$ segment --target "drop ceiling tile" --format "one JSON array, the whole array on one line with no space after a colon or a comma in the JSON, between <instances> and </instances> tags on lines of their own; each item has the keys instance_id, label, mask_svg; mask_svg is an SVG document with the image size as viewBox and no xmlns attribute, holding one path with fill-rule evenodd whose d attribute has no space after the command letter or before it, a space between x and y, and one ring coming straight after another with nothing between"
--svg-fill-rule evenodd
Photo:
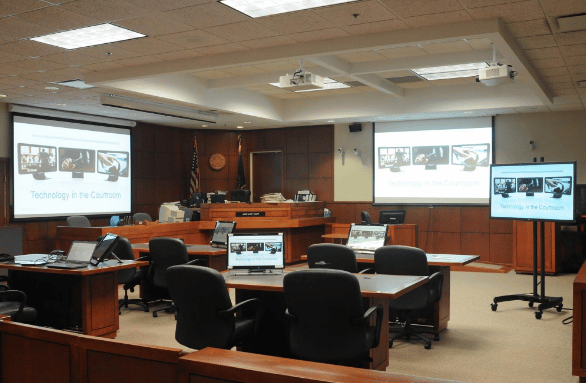
<instances>
[{"instance_id":1,"label":"drop ceiling tile","mask_svg":"<svg viewBox=\"0 0 586 383\"><path fill-rule=\"evenodd\" d=\"M545 59L537 60L533 60L532 63L534 67L539 69L543 68L564 67L566 64L564 61L564 59L560 57L560 58Z\"/></svg>"},{"instance_id":2,"label":"drop ceiling tile","mask_svg":"<svg viewBox=\"0 0 586 383\"><path fill-rule=\"evenodd\" d=\"M201 30L194 30L190 31L167 35L157 37L161 40L182 47L190 49L198 48L202 47L229 43L229 41Z\"/></svg>"},{"instance_id":3,"label":"drop ceiling tile","mask_svg":"<svg viewBox=\"0 0 586 383\"><path fill-rule=\"evenodd\" d=\"M429 14L433 14L464 9L458 0L437 0L433 1L423 0L412 0L408 1L400 0L381 0L381 2L395 14L402 18L424 15Z\"/></svg>"},{"instance_id":4,"label":"drop ceiling tile","mask_svg":"<svg viewBox=\"0 0 586 383\"><path fill-rule=\"evenodd\" d=\"M142 7L152 10L161 12L176 9L188 7L205 3L209 2L209 0L175 0L171 1L151 0L127 0L127 1L136 5Z\"/></svg>"},{"instance_id":5,"label":"drop ceiling tile","mask_svg":"<svg viewBox=\"0 0 586 383\"><path fill-rule=\"evenodd\" d=\"M157 60L164 61L171 61L190 58L203 56L204 54L194 50L185 49L185 50L176 51L164 53L153 55L151 57Z\"/></svg>"},{"instance_id":6,"label":"drop ceiling tile","mask_svg":"<svg viewBox=\"0 0 586 383\"><path fill-rule=\"evenodd\" d=\"M283 71L290 70L295 70L299 68L299 64L294 61L277 61L279 62L274 62L259 64L254 65L255 67L267 72Z\"/></svg>"},{"instance_id":7,"label":"drop ceiling tile","mask_svg":"<svg viewBox=\"0 0 586 383\"><path fill-rule=\"evenodd\" d=\"M232 75L235 76L251 75L265 73L267 72L263 70L258 68L251 65L247 66L242 66L238 67L224 68L223 71Z\"/></svg>"},{"instance_id":8,"label":"drop ceiling tile","mask_svg":"<svg viewBox=\"0 0 586 383\"><path fill-rule=\"evenodd\" d=\"M37 57L44 56L61 53L67 51L64 49L40 43L34 41L24 40L19 40L14 42L6 44L0 45L0 51L9 53L16 54L28 57Z\"/></svg>"},{"instance_id":9,"label":"drop ceiling tile","mask_svg":"<svg viewBox=\"0 0 586 383\"><path fill-rule=\"evenodd\" d=\"M292 44L298 42L287 36L277 36L273 37L240 42L241 44L247 48L252 49L258 49L271 47L276 46L282 46Z\"/></svg>"},{"instance_id":10,"label":"drop ceiling tile","mask_svg":"<svg viewBox=\"0 0 586 383\"><path fill-rule=\"evenodd\" d=\"M551 34L552 33L548 23L547 23L546 19L536 19L538 20L523 21L521 22L509 23L507 27L514 37L526 37L531 36Z\"/></svg>"},{"instance_id":11,"label":"drop ceiling tile","mask_svg":"<svg viewBox=\"0 0 586 383\"><path fill-rule=\"evenodd\" d=\"M560 89L554 90L552 92L554 97L564 96L571 95L577 95L577 92L575 88L568 88L564 89Z\"/></svg>"},{"instance_id":12,"label":"drop ceiling tile","mask_svg":"<svg viewBox=\"0 0 586 383\"><path fill-rule=\"evenodd\" d=\"M550 76L542 78L544 79L544 80L547 84L554 83L561 83L572 82L572 79L570 75L566 75Z\"/></svg>"},{"instance_id":13,"label":"drop ceiling tile","mask_svg":"<svg viewBox=\"0 0 586 383\"><path fill-rule=\"evenodd\" d=\"M353 35L357 35L364 34L380 32L403 29L407 29L409 27L402 20L396 19L382 21L369 23L354 25L344 26L341 28Z\"/></svg>"},{"instance_id":14,"label":"drop ceiling tile","mask_svg":"<svg viewBox=\"0 0 586 383\"><path fill-rule=\"evenodd\" d=\"M351 63L368 62L374 61L383 60L385 57L378 53L374 51L364 51L360 52L356 52L342 53L334 55L341 59Z\"/></svg>"},{"instance_id":15,"label":"drop ceiling tile","mask_svg":"<svg viewBox=\"0 0 586 383\"><path fill-rule=\"evenodd\" d=\"M278 35L279 33L263 25L251 20L252 21L247 21L212 27L206 28L203 30L206 32L232 42L238 42L263 38L272 37Z\"/></svg>"},{"instance_id":16,"label":"drop ceiling tile","mask_svg":"<svg viewBox=\"0 0 586 383\"><path fill-rule=\"evenodd\" d=\"M60 6L53 6L21 14L17 16L19 18L25 21L35 24L59 30L68 30L99 24L101 21L75 12L72 12Z\"/></svg>"},{"instance_id":17,"label":"drop ceiling tile","mask_svg":"<svg viewBox=\"0 0 586 383\"><path fill-rule=\"evenodd\" d=\"M0 78L0 83L13 88L17 88L21 86L26 87L38 85L42 85L42 83L38 81L30 80L19 77L3 77L5 78Z\"/></svg>"},{"instance_id":18,"label":"drop ceiling tile","mask_svg":"<svg viewBox=\"0 0 586 383\"><path fill-rule=\"evenodd\" d=\"M162 36L158 38L150 37L139 38L131 40L119 42L112 45L131 51L145 55L151 55L155 54L175 51L184 49L178 44L161 39L166 36ZM183 32L187 34L191 32Z\"/></svg>"},{"instance_id":19,"label":"drop ceiling tile","mask_svg":"<svg viewBox=\"0 0 586 383\"><path fill-rule=\"evenodd\" d=\"M82 67L83 69L87 69L93 71L100 71L113 70L123 68L126 66L119 63L109 61L107 62L103 62L94 64L84 65Z\"/></svg>"},{"instance_id":20,"label":"drop ceiling tile","mask_svg":"<svg viewBox=\"0 0 586 383\"><path fill-rule=\"evenodd\" d=\"M556 38L560 46L561 45L571 45L586 44L586 31L577 31L573 32L560 33L556 34Z\"/></svg>"},{"instance_id":21,"label":"drop ceiling tile","mask_svg":"<svg viewBox=\"0 0 586 383\"><path fill-rule=\"evenodd\" d=\"M77 13L103 21L112 21L135 17L148 14L150 11L144 8L123 0L76 0L78 1L70 2L60 6L64 8Z\"/></svg>"},{"instance_id":22,"label":"drop ceiling tile","mask_svg":"<svg viewBox=\"0 0 586 383\"><path fill-rule=\"evenodd\" d=\"M11 63L11 65L29 69L36 71L44 71L58 69L63 68L69 66L67 65L58 63L45 60L46 59L25 59L27 60L16 61Z\"/></svg>"},{"instance_id":23,"label":"drop ceiling tile","mask_svg":"<svg viewBox=\"0 0 586 383\"><path fill-rule=\"evenodd\" d=\"M491 6L479 8L472 8L467 10L474 19L483 19L495 17L501 17L505 23L511 23L523 21L541 19L545 17L540 4L538 0L532 0L526 1Z\"/></svg>"},{"instance_id":24,"label":"drop ceiling tile","mask_svg":"<svg viewBox=\"0 0 586 383\"><path fill-rule=\"evenodd\" d=\"M63 68L44 72L40 73L39 72L21 75L21 77L28 79L44 82L61 82L76 79L83 79L87 73L91 72L90 70L81 68Z\"/></svg>"},{"instance_id":25,"label":"drop ceiling tile","mask_svg":"<svg viewBox=\"0 0 586 383\"><path fill-rule=\"evenodd\" d=\"M0 13L0 17L9 16L31 11L37 9L50 6L51 5L46 2L38 0L4 0L1 2Z\"/></svg>"},{"instance_id":26,"label":"drop ceiling tile","mask_svg":"<svg viewBox=\"0 0 586 383\"><path fill-rule=\"evenodd\" d=\"M492 49L492 42L487 38L478 38L476 39L464 39L473 50L479 50Z\"/></svg>"},{"instance_id":27,"label":"drop ceiling tile","mask_svg":"<svg viewBox=\"0 0 586 383\"><path fill-rule=\"evenodd\" d=\"M556 46L554 47L543 48L526 50L525 51L526 56L531 59L542 59L562 57L560 49Z\"/></svg>"},{"instance_id":28,"label":"drop ceiling tile","mask_svg":"<svg viewBox=\"0 0 586 383\"><path fill-rule=\"evenodd\" d=\"M365 1L358 1L326 7L317 8L313 10L315 13L337 26L344 26L357 24L361 24L391 19L395 19L397 17L386 8L375 0L367 0Z\"/></svg>"},{"instance_id":29,"label":"drop ceiling tile","mask_svg":"<svg viewBox=\"0 0 586 383\"><path fill-rule=\"evenodd\" d=\"M308 10L294 12L295 17L293 17L289 14L281 14L259 18L256 20L260 23L282 34L287 34L296 33L333 28L335 24L333 24L317 14Z\"/></svg>"},{"instance_id":30,"label":"drop ceiling tile","mask_svg":"<svg viewBox=\"0 0 586 383\"><path fill-rule=\"evenodd\" d=\"M554 104L562 104L571 103L569 104L580 102L580 98L578 94L568 94L570 95L566 95L555 97L554 96L554 101L553 99Z\"/></svg>"},{"instance_id":31,"label":"drop ceiling tile","mask_svg":"<svg viewBox=\"0 0 586 383\"><path fill-rule=\"evenodd\" d=\"M409 46L405 47L401 47L385 49L380 49L376 51L376 52L385 57L391 59L407 57L414 57L418 56L427 55L428 53L424 51L421 47L417 46Z\"/></svg>"},{"instance_id":32,"label":"drop ceiling tile","mask_svg":"<svg viewBox=\"0 0 586 383\"><path fill-rule=\"evenodd\" d=\"M0 45L10 43L8 42L13 42L17 40L18 40L18 38L11 36L4 35L0 34Z\"/></svg>"},{"instance_id":33,"label":"drop ceiling tile","mask_svg":"<svg viewBox=\"0 0 586 383\"><path fill-rule=\"evenodd\" d=\"M42 91L26 88L28 87L19 87L15 88L9 89L7 91L15 94L19 94L23 96L32 97L38 97L42 92ZM33 100L28 100L31 101Z\"/></svg>"},{"instance_id":34,"label":"drop ceiling tile","mask_svg":"<svg viewBox=\"0 0 586 383\"><path fill-rule=\"evenodd\" d=\"M100 59L106 57L110 61L125 59L130 58L137 57L142 54L135 52L115 46L114 44L104 44L99 46L76 49L76 52L86 55L94 57Z\"/></svg>"},{"instance_id":35,"label":"drop ceiling tile","mask_svg":"<svg viewBox=\"0 0 586 383\"><path fill-rule=\"evenodd\" d=\"M586 3L582 0L541 0L546 13L550 17L555 17L586 13Z\"/></svg>"},{"instance_id":36,"label":"drop ceiling tile","mask_svg":"<svg viewBox=\"0 0 586 383\"><path fill-rule=\"evenodd\" d=\"M115 24L133 31L144 34L151 37L188 31L194 29L193 26L179 22L173 19L168 15L164 13L150 13L150 14L132 18L116 21Z\"/></svg>"},{"instance_id":37,"label":"drop ceiling tile","mask_svg":"<svg viewBox=\"0 0 586 383\"><path fill-rule=\"evenodd\" d=\"M582 65L569 66L567 67L569 72L572 74L581 74L586 73L586 64L583 63Z\"/></svg>"},{"instance_id":38,"label":"drop ceiling tile","mask_svg":"<svg viewBox=\"0 0 586 383\"><path fill-rule=\"evenodd\" d=\"M24 68L6 64L2 64L1 66L0 64L0 74L2 74L12 76L26 74L36 72L35 70Z\"/></svg>"},{"instance_id":39,"label":"drop ceiling tile","mask_svg":"<svg viewBox=\"0 0 586 383\"><path fill-rule=\"evenodd\" d=\"M472 49L468 43L462 40L458 40L458 41L438 43L432 44L426 44L420 45L423 50L428 53L431 54L451 53L458 52L471 51Z\"/></svg>"},{"instance_id":40,"label":"drop ceiling tile","mask_svg":"<svg viewBox=\"0 0 586 383\"><path fill-rule=\"evenodd\" d=\"M166 12L170 17L186 24L191 25L199 29L215 26L239 22L249 21L251 18L243 14L218 2L206 2L206 3L194 6L174 10Z\"/></svg>"},{"instance_id":41,"label":"drop ceiling tile","mask_svg":"<svg viewBox=\"0 0 586 383\"><path fill-rule=\"evenodd\" d=\"M43 59L49 61L66 65L67 66L78 66L92 64L104 61L106 61L106 57L101 59L79 53L75 51L68 51L66 52L52 55L44 56Z\"/></svg>"},{"instance_id":42,"label":"drop ceiling tile","mask_svg":"<svg viewBox=\"0 0 586 383\"><path fill-rule=\"evenodd\" d=\"M226 53L241 51L247 50L248 48L240 44L232 43L227 44L213 45L212 46L197 48L196 51L202 54L207 55L212 55Z\"/></svg>"},{"instance_id":43,"label":"drop ceiling tile","mask_svg":"<svg viewBox=\"0 0 586 383\"><path fill-rule=\"evenodd\" d=\"M208 70L206 71L187 73L191 76L202 79L216 79L223 78L232 77L232 75L226 72L219 70Z\"/></svg>"},{"instance_id":44,"label":"drop ceiling tile","mask_svg":"<svg viewBox=\"0 0 586 383\"><path fill-rule=\"evenodd\" d=\"M571 89L569 88L574 89L575 87L573 82L567 82L563 83L556 83L548 85L548 87L552 90Z\"/></svg>"},{"instance_id":45,"label":"drop ceiling tile","mask_svg":"<svg viewBox=\"0 0 586 383\"><path fill-rule=\"evenodd\" d=\"M305 42L310 41L323 40L335 38L349 36L350 34L344 30L340 28L330 28L323 30L315 31L311 31L291 34L287 36L299 42Z\"/></svg>"},{"instance_id":46,"label":"drop ceiling tile","mask_svg":"<svg viewBox=\"0 0 586 383\"><path fill-rule=\"evenodd\" d=\"M29 58L28 56L24 56L16 54L14 54L6 52L1 52L0 57L0 63L10 62L20 60L24 60ZM0 48L1 50L1 45Z\"/></svg>"},{"instance_id":47,"label":"drop ceiling tile","mask_svg":"<svg viewBox=\"0 0 586 383\"><path fill-rule=\"evenodd\" d=\"M581 56L586 55L586 44L582 44L580 45L560 46L560 49L564 57L565 56Z\"/></svg>"},{"instance_id":48,"label":"drop ceiling tile","mask_svg":"<svg viewBox=\"0 0 586 383\"><path fill-rule=\"evenodd\" d=\"M524 49L535 49L542 48L553 47L557 45L553 35L549 34L549 35L532 36L528 37L518 38L516 40L520 47Z\"/></svg>"},{"instance_id":49,"label":"drop ceiling tile","mask_svg":"<svg viewBox=\"0 0 586 383\"><path fill-rule=\"evenodd\" d=\"M586 63L586 56L573 56L569 57L567 57L566 56L565 61L568 66L580 65L584 65L582 64Z\"/></svg>"},{"instance_id":50,"label":"drop ceiling tile","mask_svg":"<svg viewBox=\"0 0 586 383\"><path fill-rule=\"evenodd\" d=\"M492 6L506 4L522 1L524 0L460 0L460 1L464 7L469 8Z\"/></svg>"},{"instance_id":51,"label":"drop ceiling tile","mask_svg":"<svg viewBox=\"0 0 586 383\"><path fill-rule=\"evenodd\" d=\"M457 10L459 11L444 12L430 15L426 15L411 17L403 19L406 24L410 27L418 27L438 25L454 23L471 20L472 18L467 11L461 10Z\"/></svg>"},{"instance_id":52,"label":"drop ceiling tile","mask_svg":"<svg viewBox=\"0 0 586 383\"><path fill-rule=\"evenodd\" d=\"M0 18L0 34L16 38L28 38L42 35L50 33L56 32L56 30L51 28L34 24L23 20L13 16L9 17Z\"/></svg>"},{"instance_id":53,"label":"drop ceiling tile","mask_svg":"<svg viewBox=\"0 0 586 383\"><path fill-rule=\"evenodd\" d=\"M163 60L159 58L155 58L152 56L147 56L142 56L134 57L118 60L112 61L112 62L125 66L134 66L150 64L155 63L162 62Z\"/></svg>"},{"instance_id":54,"label":"drop ceiling tile","mask_svg":"<svg viewBox=\"0 0 586 383\"><path fill-rule=\"evenodd\" d=\"M556 76L565 75L569 74L569 73L568 69L564 66L565 67L560 67L548 68L538 69L537 71L544 77Z\"/></svg>"}]
</instances>

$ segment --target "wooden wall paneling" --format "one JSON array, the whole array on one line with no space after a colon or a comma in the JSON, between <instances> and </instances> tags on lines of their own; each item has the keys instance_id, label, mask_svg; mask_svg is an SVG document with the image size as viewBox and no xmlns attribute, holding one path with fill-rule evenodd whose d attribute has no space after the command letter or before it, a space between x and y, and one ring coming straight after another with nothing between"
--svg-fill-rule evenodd
<instances>
[{"instance_id":1,"label":"wooden wall paneling","mask_svg":"<svg viewBox=\"0 0 586 383\"><path fill-rule=\"evenodd\" d=\"M262 130L263 136L263 143L261 147L263 149L268 149L285 148L287 145L287 129L273 129L269 130Z\"/></svg>"},{"instance_id":2,"label":"wooden wall paneling","mask_svg":"<svg viewBox=\"0 0 586 383\"><path fill-rule=\"evenodd\" d=\"M287 154L298 153L308 153L309 137L309 130L313 128L304 127L302 128L286 128L286 140Z\"/></svg>"},{"instance_id":3,"label":"wooden wall paneling","mask_svg":"<svg viewBox=\"0 0 586 383\"><path fill-rule=\"evenodd\" d=\"M431 216L431 220L430 222L431 226L430 230L438 232L460 232L461 224L461 207L435 207L430 210Z\"/></svg>"},{"instance_id":4,"label":"wooden wall paneling","mask_svg":"<svg viewBox=\"0 0 586 383\"><path fill-rule=\"evenodd\" d=\"M330 202L326 206L332 213L332 215L335 219L336 223L351 223L355 216L354 210L355 211L354 207L350 204L346 203L337 203Z\"/></svg>"},{"instance_id":5,"label":"wooden wall paneling","mask_svg":"<svg viewBox=\"0 0 586 383\"><path fill-rule=\"evenodd\" d=\"M309 179L294 178L290 179L283 179L283 189L282 193L285 198L289 199L293 199L298 190L311 190L310 188Z\"/></svg>"},{"instance_id":6,"label":"wooden wall paneling","mask_svg":"<svg viewBox=\"0 0 586 383\"><path fill-rule=\"evenodd\" d=\"M157 153L169 153L173 151L172 131L173 129L168 127L158 126L154 130L154 145L153 150Z\"/></svg>"},{"instance_id":7,"label":"wooden wall paneling","mask_svg":"<svg viewBox=\"0 0 586 383\"><path fill-rule=\"evenodd\" d=\"M433 209L426 206L417 206L415 207L407 207L406 219L406 223L410 223L417 224L418 230L421 233L429 231L430 226L431 222L431 214L433 213Z\"/></svg>"},{"instance_id":8,"label":"wooden wall paneling","mask_svg":"<svg viewBox=\"0 0 586 383\"><path fill-rule=\"evenodd\" d=\"M490 263L496 264L509 265L513 263L513 234L506 234L490 233Z\"/></svg>"},{"instance_id":9,"label":"wooden wall paneling","mask_svg":"<svg viewBox=\"0 0 586 383\"><path fill-rule=\"evenodd\" d=\"M5 226L9 225L10 215L10 160L7 158L0 158L0 226Z\"/></svg>"},{"instance_id":10,"label":"wooden wall paneling","mask_svg":"<svg viewBox=\"0 0 586 383\"><path fill-rule=\"evenodd\" d=\"M285 156L285 169L284 178L287 179L297 178L298 179L305 179L309 178L309 168L308 153L307 152L303 153L287 153Z\"/></svg>"},{"instance_id":11,"label":"wooden wall paneling","mask_svg":"<svg viewBox=\"0 0 586 383\"><path fill-rule=\"evenodd\" d=\"M580 382L586 381L586 325L585 321L586 315L586 264L584 264L579 271L576 276L573 283L573 318L572 341L572 375L580 376Z\"/></svg>"},{"instance_id":12,"label":"wooden wall paneling","mask_svg":"<svg viewBox=\"0 0 586 383\"><path fill-rule=\"evenodd\" d=\"M312 153L310 152L308 156L308 174L309 178L333 178L333 157L331 152L319 153Z\"/></svg>"},{"instance_id":13,"label":"wooden wall paneling","mask_svg":"<svg viewBox=\"0 0 586 383\"><path fill-rule=\"evenodd\" d=\"M308 151L311 153L332 153L334 149L334 125L327 125L323 126L314 126L308 129Z\"/></svg>"},{"instance_id":14,"label":"wooden wall paneling","mask_svg":"<svg viewBox=\"0 0 586 383\"><path fill-rule=\"evenodd\" d=\"M460 207L461 217L461 227L459 231L469 233L487 233L490 231L489 212L488 207Z\"/></svg>"},{"instance_id":15,"label":"wooden wall paneling","mask_svg":"<svg viewBox=\"0 0 586 383\"><path fill-rule=\"evenodd\" d=\"M461 254L460 232L434 232L433 239L433 253L448 254Z\"/></svg>"},{"instance_id":16,"label":"wooden wall paneling","mask_svg":"<svg viewBox=\"0 0 586 383\"><path fill-rule=\"evenodd\" d=\"M512 234L513 232L513 220L505 220L493 219L489 219L490 227L490 233Z\"/></svg>"},{"instance_id":17,"label":"wooden wall paneling","mask_svg":"<svg viewBox=\"0 0 586 383\"><path fill-rule=\"evenodd\" d=\"M490 262L490 233L461 233L461 254L472 255L479 255L480 257L479 262Z\"/></svg>"},{"instance_id":18,"label":"wooden wall paneling","mask_svg":"<svg viewBox=\"0 0 586 383\"><path fill-rule=\"evenodd\" d=\"M333 198L333 183L331 178L309 178L309 190L316 194L318 201L331 201Z\"/></svg>"}]
</instances>

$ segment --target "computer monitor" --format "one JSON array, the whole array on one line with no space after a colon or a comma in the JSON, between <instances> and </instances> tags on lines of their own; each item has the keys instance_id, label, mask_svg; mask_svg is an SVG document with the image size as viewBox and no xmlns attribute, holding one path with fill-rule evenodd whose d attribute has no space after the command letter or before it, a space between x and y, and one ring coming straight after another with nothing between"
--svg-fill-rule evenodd
<instances>
[{"instance_id":1,"label":"computer monitor","mask_svg":"<svg viewBox=\"0 0 586 383\"><path fill-rule=\"evenodd\" d=\"M129 177L129 171L128 167L129 161L129 152L107 151L97 150L97 172L101 174L107 174L108 176L107 181L117 181L119 177Z\"/></svg>"},{"instance_id":2,"label":"computer monitor","mask_svg":"<svg viewBox=\"0 0 586 383\"><path fill-rule=\"evenodd\" d=\"M18 170L19 174L32 174L35 179L43 180L48 178L45 175L46 172L56 172L57 168L56 163L57 152L56 147L31 144L26 144L20 143L18 146Z\"/></svg>"},{"instance_id":3,"label":"computer monitor","mask_svg":"<svg viewBox=\"0 0 586 383\"><path fill-rule=\"evenodd\" d=\"M225 194L211 194L209 195L210 199L210 203L224 203L225 201Z\"/></svg>"},{"instance_id":4,"label":"computer monitor","mask_svg":"<svg viewBox=\"0 0 586 383\"><path fill-rule=\"evenodd\" d=\"M117 243L119 239L118 235L107 233L104 237L95 247L90 260L90 264L95 266L102 262L110 256Z\"/></svg>"},{"instance_id":5,"label":"computer monitor","mask_svg":"<svg viewBox=\"0 0 586 383\"><path fill-rule=\"evenodd\" d=\"M230 234L234 232L236 226L236 222L226 221L217 221L212 236L210 243L211 246L222 247L227 247L227 238L228 234Z\"/></svg>"},{"instance_id":6,"label":"computer monitor","mask_svg":"<svg viewBox=\"0 0 586 383\"><path fill-rule=\"evenodd\" d=\"M411 147L379 147L378 152L378 168L381 169L388 168L392 171L400 171L400 166L406 166L411 164Z\"/></svg>"},{"instance_id":7,"label":"computer monitor","mask_svg":"<svg viewBox=\"0 0 586 383\"><path fill-rule=\"evenodd\" d=\"M516 178L494 178L493 183L493 195L500 195L504 198L508 198L510 193L515 193L517 188L516 185Z\"/></svg>"},{"instance_id":8,"label":"computer monitor","mask_svg":"<svg viewBox=\"0 0 586 383\"><path fill-rule=\"evenodd\" d=\"M72 173L72 178L83 178L84 173L94 173L96 166L96 151L82 148L69 148L59 147L59 171Z\"/></svg>"},{"instance_id":9,"label":"computer monitor","mask_svg":"<svg viewBox=\"0 0 586 383\"><path fill-rule=\"evenodd\" d=\"M255 272L271 270L275 269L280 270L284 268L284 262L285 258L283 233L231 233L227 235L228 267L229 270L245 270L248 272Z\"/></svg>"},{"instance_id":10,"label":"computer monitor","mask_svg":"<svg viewBox=\"0 0 586 383\"><path fill-rule=\"evenodd\" d=\"M352 248L356 251L373 251L380 247L386 246L385 245L388 229L388 225L366 225L352 224L348 236L346 245Z\"/></svg>"},{"instance_id":11,"label":"computer monitor","mask_svg":"<svg viewBox=\"0 0 586 383\"><path fill-rule=\"evenodd\" d=\"M425 165L425 169L436 169L437 165L449 165L449 145L442 145L440 146L417 146L413 147L413 154L412 159L413 165Z\"/></svg>"},{"instance_id":12,"label":"computer monitor","mask_svg":"<svg viewBox=\"0 0 586 383\"><path fill-rule=\"evenodd\" d=\"M464 165L464 170L469 171L473 171L479 166L485 167L489 166L490 144L479 144L457 145L452 145L452 165Z\"/></svg>"},{"instance_id":13,"label":"computer monitor","mask_svg":"<svg viewBox=\"0 0 586 383\"><path fill-rule=\"evenodd\" d=\"M572 195L573 184L572 181L572 177L570 176L562 177L564 176L558 176L554 177L545 177L544 187L544 192L547 193L553 194L552 198L560 198L564 195Z\"/></svg>"},{"instance_id":14,"label":"computer monitor","mask_svg":"<svg viewBox=\"0 0 586 383\"><path fill-rule=\"evenodd\" d=\"M396 210L381 210L379 216L379 224L404 224L406 215L406 209L400 209Z\"/></svg>"},{"instance_id":15,"label":"computer monitor","mask_svg":"<svg viewBox=\"0 0 586 383\"><path fill-rule=\"evenodd\" d=\"M159 213L159 223L165 223L184 222L185 217L185 213L177 204L173 203L164 203L160 206Z\"/></svg>"},{"instance_id":16,"label":"computer monitor","mask_svg":"<svg viewBox=\"0 0 586 383\"><path fill-rule=\"evenodd\" d=\"M517 192L525 192L527 196L533 196L535 192L539 193L543 192L544 181L542 177L526 177L522 178L517 178Z\"/></svg>"}]
</instances>

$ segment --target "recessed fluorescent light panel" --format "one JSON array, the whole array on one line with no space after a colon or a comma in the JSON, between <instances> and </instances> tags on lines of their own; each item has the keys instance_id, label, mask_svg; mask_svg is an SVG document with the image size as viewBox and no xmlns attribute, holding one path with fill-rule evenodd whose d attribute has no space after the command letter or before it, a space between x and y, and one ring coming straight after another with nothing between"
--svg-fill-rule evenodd
<instances>
[{"instance_id":1,"label":"recessed fluorescent light panel","mask_svg":"<svg viewBox=\"0 0 586 383\"><path fill-rule=\"evenodd\" d=\"M78 89L85 89L94 88L95 86L87 84L82 80L81 79L77 79L75 80L71 80L57 83L60 85L71 87Z\"/></svg>"},{"instance_id":2,"label":"recessed fluorescent light panel","mask_svg":"<svg viewBox=\"0 0 586 383\"><path fill-rule=\"evenodd\" d=\"M220 3L232 8L250 17L255 18L283 13L291 12L308 9L327 6L344 3L354 2L356 0L221 0Z\"/></svg>"},{"instance_id":3,"label":"recessed fluorescent light panel","mask_svg":"<svg viewBox=\"0 0 586 383\"><path fill-rule=\"evenodd\" d=\"M334 80L330 78L324 78L324 88L310 89L293 91L298 93L303 92L315 91L328 90L336 89L349 88L350 86L340 82ZM275 87L279 87L280 83L270 83L270 85L277 86Z\"/></svg>"},{"instance_id":4,"label":"recessed fluorescent light panel","mask_svg":"<svg viewBox=\"0 0 586 383\"><path fill-rule=\"evenodd\" d=\"M133 39L147 36L112 24L107 23L94 26L88 27L36 37L29 39L31 40L63 48L68 49L74 49Z\"/></svg>"},{"instance_id":5,"label":"recessed fluorescent light panel","mask_svg":"<svg viewBox=\"0 0 586 383\"><path fill-rule=\"evenodd\" d=\"M484 62L480 63L474 63L444 66L424 68L415 69L411 69L412 72L427 80L436 80L458 78L478 76L478 69L487 67L488 65Z\"/></svg>"}]
</instances>

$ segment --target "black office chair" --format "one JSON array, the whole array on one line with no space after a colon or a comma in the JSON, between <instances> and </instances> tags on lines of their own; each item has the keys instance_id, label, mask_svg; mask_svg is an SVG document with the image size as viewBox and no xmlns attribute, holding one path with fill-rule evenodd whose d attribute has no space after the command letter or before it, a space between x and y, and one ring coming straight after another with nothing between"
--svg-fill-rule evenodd
<instances>
[{"instance_id":1,"label":"black office chair","mask_svg":"<svg viewBox=\"0 0 586 383\"><path fill-rule=\"evenodd\" d=\"M187 252L186 244L181 240L176 238L160 237L150 239L149 243L150 261L147 278L147 283L160 289L164 290L168 290L166 276L167 269L172 266L186 264L199 264L203 266L204 260L196 260L190 261ZM164 310L168 312L174 311L174 306L172 300L165 305L153 311L153 317L157 317L157 313Z\"/></svg>"},{"instance_id":2,"label":"black office chair","mask_svg":"<svg viewBox=\"0 0 586 383\"><path fill-rule=\"evenodd\" d=\"M361 211L361 216L362 224L370 225L373 223L370 214L366 211Z\"/></svg>"},{"instance_id":3,"label":"black office chair","mask_svg":"<svg viewBox=\"0 0 586 383\"><path fill-rule=\"evenodd\" d=\"M151 217L148 213L135 213L133 216L133 221L134 223L142 221L153 221Z\"/></svg>"},{"instance_id":4,"label":"black office chair","mask_svg":"<svg viewBox=\"0 0 586 383\"><path fill-rule=\"evenodd\" d=\"M23 323L31 323L37 318L37 311L33 308L26 305L27 298L24 292L17 290L12 290L6 285L0 283L0 315L6 315L10 316L12 321Z\"/></svg>"},{"instance_id":5,"label":"black office chair","mask_svg":"<svg viewBox=\"0 0 586 383\"><path fill-rule=\"evenodd\" d=\"M66 219L67 226L72 227L82 227L86 228L87 227L91 227L91 224L88 218L84 216L71 216Z\"/></svg>"},{"instance_id":6,"label":"black office chair","mask_svg":"<svg viewBox=\"0 0 586 383\"><path fill-rule=\"evenodd\" d=\"M353 249L345 245L325 243L310 245L307 250L307 255L308 267L311 269L321 268L319 269L334 269L347 271L351 273L358 273L358 269L356 255Z\"/></svg>"},{"instance_id":7,"label":"black office chair","mask_svg":"<svg viewBox=\"0 0 586 383\"><path fill-rule=\"evenodd\" d=\"M229 349L235 346L245 337L255 334L259 321L261 311L260 299L250 299L233 306L224 279L220 273L212 268L189 265L170 266L166 272L167 287L175 305L177 320L175 337L178 342L187 347L195 349L202 349L206 347ZM253 315L235 316L235 313L245 309L253 309Z\"/></svg>"},{"instance_id":8,"label":"black office chair","mask_svg":"<svg viewBox=\"0 0 586 383\"><path fill-rule=\"evenodd\" d=\"M119 299L119 315L122 307L128 308L128 304L135 304L141 306L145 312L149 311L148 303L140 299L129 299L128 295L128 291L134 292L134 288L142 283L146 278L146 270L139 268L120 269L117 273L118 285L122 284L125 292L123 299ZM134 256L131 243L126 237L119 236L119 239L113 252L120 260L134 260ZM97 242L100 242L104 236L97 237Z\"/></svg>"},{"instance_id":9,"label":"black office chair","mask_svg":"<svg viewBox=\"0 0 586 383\"><path fill-rule=\"evenodd\" d=\"M397 322L405 324L397 329L391 327L390 332L395 334L390 337L389 344L390 349L397 338L404 337L408 340L413 336L424 341L426 350L431 348L431 340L421 334L425 333L434 334L434 341L439 341L439 332L424 321L421 321L423 312L432 308L434 303L440 300L444 276L441 272L437 272L432 275L427 283L411 291L396 299L389 301L391 315L396 312L395 318L390 316L391 325ZM377 274L429 276L429 269L426 255L424 251L414 247L394 245L382 247L375 250L374 259L374 269ZM421 325L414 328L413 324Z\"/></svg>"},{"instance_id":10,"label":"black office chair","mask_svg":"<svg viewBox=\"0 0 586 383\"><path fill-rule=\"evenodd\" d=\"M289 345L291 353L297 358L318 362L356 366L363 366L369 359L368 354L370 349L379 346L383 312L382 306L374 306L364 311L360 287L357 276L343 270L312 269L292 272L285 275L283 285L287 309L285 314L289 320ZM376 310L376 326L369 326L370 317Z\"/></svg>"},{"instance_id":11,"label":"black office chair","mask_svg":"<svg viewBox=\"0 0 586 383\"><path fill-rule=\"evenodd\" d=\"M248 202L250 202L251 192L250 190L244 189L237 189L231 191L230 198L231 201Z\"/></svg>"}]
</instances>

